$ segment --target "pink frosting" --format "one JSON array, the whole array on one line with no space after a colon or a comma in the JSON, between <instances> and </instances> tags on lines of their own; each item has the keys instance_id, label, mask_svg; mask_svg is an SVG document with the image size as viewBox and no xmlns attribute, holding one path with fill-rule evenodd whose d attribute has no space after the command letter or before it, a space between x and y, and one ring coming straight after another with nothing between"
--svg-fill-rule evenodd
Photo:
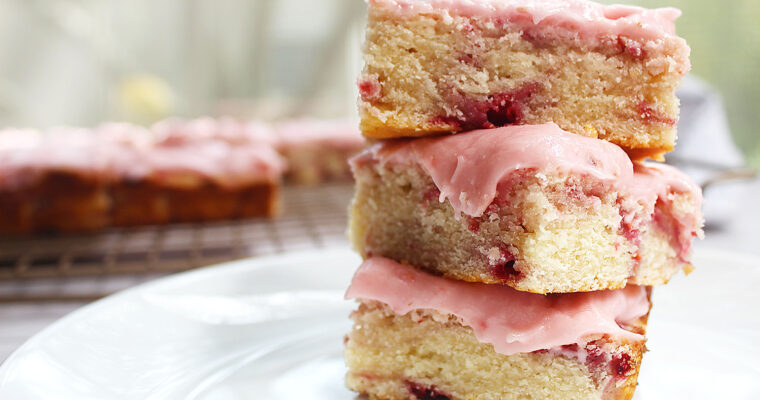
<instances>
[{"instance_id":1,"label":"pink frosting","mask_svg":"<svg viewBox=\"0 0 760 400\"><path fill-rule=\"evenodd\" d=\"M383 164L416 164L430 176L440 191L440 202L448 200L456 212L475 217L480 217L496 197L498 184L506 179L513 172L524 169L534 169L541 173L552 174L591 176L615 186L621 191L643 203L652 204L658 197L667 198L670 192L691 192L697 199L701 198L700 191L687 177L672 167L650 163L633 164L624 151L614 144L601 140L568 133L552 123L540 125L509 126L433 138L387 141L372 146L351 161L355 167L368 162L378 161Z\"/></svg>"},{"instance_id":2,"label":"pink frosting","mask_svg":"<svg viewBox=\"0 0 760 400\"><path fill-rule=\"evenodd\" d=\"M378 301L386 304L396 313L402 315L415 310L431 310L456 316L466 325L470 327L479 341L492 344L497 352L507 355L549 349L564 345L584 342L589 336L604 334L636 341L643 340L642 336L623 329L620 325L628 325L648 313L650 305L645 287L630 285L621 290L555 295L543 295L517 291L507 286L456 281L432 275L385 258L373 257L365 261L357 271L345 297Z\"/></svg>"},{"instance_id":3,"label":"pink frosting","mask_svg":"<svg viewBox=\"0 0 760 400\"><path fill-rule=\"evenodd\" d=\"M624 36L631 39L642 41L675 36L674 22L681 14L680 10L673 8L647 9L637 7L617 5L604 5L584 0L431 0L369 0L370 4L392 9L403 15L426 13L451 14L466 16L481 16L502 19L525 27L534 26L557 30L577 32L583 40L597 40L607 36Z\"/></svg>"},{"instance_id":4,"label":"pink frosting","mask_svg":"<svg viewBox=\"0 0 760 400\"><path fill-rule=\"evenodd\" d=\"M110 166L109 157L102 151L97 151L104 146L95 141L88 130L72 128L55 128L43 133L32 130L11 129L0 132L0 188L9 187L13 188L35 178L43 171L51 170L64 171L75 171L85 175L98 177Z\"/></svg>"},{"instance_id":5,"label":"pink frosting","mask_svg":"<svg viewBox=\"0 0 760 400\"><path fill-rule=\"evenodd\" d=\"M284 150L295 147L310 146L327 146L345 149L360 149L364 146L365 141L359 129L357 122L342 119L328 120L301 119L282 122L274 126L277 149Z\"/></svg>"},{"instance_id":6,"label":"pink frosting","mask_svg":"<svg viewBox=\"0 0 760 400\"><path fill-rule=\"evenodd\" d=\"M673 233L683 259L688 253L693 237L700 232L702 217L699 207L702 199L701 190L685 175L673 167L650 162L633 163L621 148L603 140L568 133L552 123L540 125L510 126L432 138L386 141L374 145L350 160L353 168L369 163L378 162L383 165L416 165L429 175L440 192L440 202L448 200L458 217L462 213L474 217L480 217L499 194L499 184L508 180L511 174L520 170L535 170L535 174L590 177L594 177L600 189L617 191L622 205L623 221L629 229L639 230L643 224L652 220L656 204L674 222ZM671 207L673 194L689 193L695 203L694 211L678 212Z\"/></svg>"},{"instance_id":7,"label":"pink frosting","mask_svg":"<svg viewBox=\"0 0 760 400\"><path fill-rule=\"evenodd\" d=\"M176 174L188 174L212 180L221 185L232 186L250 183L278 181L284 169L284 162L267 140L268 128L262 125L224 120L202 119L188 122L176 120L165 121L147 129L127 124L107 124L93 130L74 128L57 128L44 132L25 130L7 130L0 132L0 187L15 187L45 171L61 170L96 176L106 180L115 178L165 180Z\"/></svg>"},{"instance_id":8,"label":"pink frosting","mask_svg":"<svg viewBox=\"0 0 760 400\"><path fill-rule=\"evenodd\" d=\"M703 216L701 212L702 196L701 190L690 178L674 167L657 163L647 162L634 164L634 180L625 187L633 193L633 197L639 201L655 201L661 204L660 208L655 210L653 217L664 229L669 230L679 248L679 257L686 262L694 236L702 236ZM672 206L672 193L690 193L695 202L696 212L688 210L679 210ZM661 219L663 213L667 214L673 226L666 226ZM622 215L630 223L631 215Z\"/></svg>"},{"instance_id":9,"label":"pink frosting","mask_svg":"<svg viewBox=\"0 0 760 400\"><path fill-rule=\"evenodd\" d=\"M153 147L142 155L143 165L148 167L148 176L157 179L179 173L197 174L210 179L221 185L230 186L258 182L274 182L278 180L285 168L284 162L270 143L271 132L267 126L256 122L243 123L230 119L217 120L206 118L187 122L176 120L168 120L151 127L156 138Z\"/></svg>"}]
</instances>

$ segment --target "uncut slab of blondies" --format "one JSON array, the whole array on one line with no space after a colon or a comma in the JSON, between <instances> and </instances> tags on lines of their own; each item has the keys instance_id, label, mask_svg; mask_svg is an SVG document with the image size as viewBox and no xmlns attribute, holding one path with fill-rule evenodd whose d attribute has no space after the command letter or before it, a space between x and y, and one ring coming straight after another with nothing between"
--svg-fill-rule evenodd
<instances>
[{"instance_id":1,"label":"uncut slab of blondies","mask_svg":"<svg viewBox=\"0 0 760 400\"><path fill-rule=\"evenodd\" d=\"M48 232L93 232L109 227L152 225L272 216L278 213L280 201L279 193L283 162L272 146L257 136L256 127L225 120L218 121L205 119L194 121L165 121L147 129L127 124L107 124L95 129L59 128L46 131L8 129L0 132L0 234L28 234Z\"/></svg>"}]
</instances>

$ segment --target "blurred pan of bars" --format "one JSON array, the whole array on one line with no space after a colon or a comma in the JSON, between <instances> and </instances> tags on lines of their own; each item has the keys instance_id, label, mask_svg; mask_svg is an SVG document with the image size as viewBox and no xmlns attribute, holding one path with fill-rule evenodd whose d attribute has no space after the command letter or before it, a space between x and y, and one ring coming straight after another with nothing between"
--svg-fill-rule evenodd
<instances>
[{"instance_id":1,"label":"blurred pan of bars","mask_svg":"<svg viewBox=\"0 0 760 400\"><path fill-rule=\"evenodd\" d=\"M352 192L351 184L330 184L316 187L285 186L282 196L283 206L282 215L275 219L259 219L193 224L184 224L124 229L111 229L95 235L65 236L3 237L0 241L0 303L33 301L92 300L144 281L174 272L192 269L232 260L340 245L346 246L347 208Z\"/></svg>"},{"instance_id":2,"label":"blurred pan of bars","mask_svg":"<svg viewBox=\"0 0 760 400\"><path fill-rule=\"evenodd\" d=\"M192 1L159 3L142 0L125 7L119 3L89 4L14 0L2 6L19 21L46 27L38 35L43 44L63 43L92 55L100 80L87 78L104 96L86 104L87 113L65 123L76 125L95 125L105 119L127 119L145 124L171 115L218 115L269 120L296 118L304 116L333 117L355 114L354 78L360 66L359 48L367 5L363 1L339 0L305 4L292 1L236 0L223 4ZM0 303L46 301L88 301L166 274L238 259L346 244L347 207L352 191L350 184L330 184L317 187L285 187L282 194L283 212L279 218L108 230L96 235L64 236L0 237ZM184 99L159 110L144 110L138 115L123 109L122 84L133 78L156 73L160 84L169 85L168 96ZM23 103L24 91L3 75L0 79L0 123L29 125L29 117L17 105ZM162 40L144 41L144 35L130 35L129 27L139 21L141 32L161 31ZM41 115L58 107L34 106L35 117L43 125L61 117ZM18 63L36 62L37 57L24 57L25 48L16 46ZM157 60L150 58L153 47L175 55ZM59 82L69 82L73 79L55 78ZM169 64L155 67L160 60ZM315 23L303 25L304 18ZM174 69L182 73L165 74Z\"/></svg>"}]
</instances>

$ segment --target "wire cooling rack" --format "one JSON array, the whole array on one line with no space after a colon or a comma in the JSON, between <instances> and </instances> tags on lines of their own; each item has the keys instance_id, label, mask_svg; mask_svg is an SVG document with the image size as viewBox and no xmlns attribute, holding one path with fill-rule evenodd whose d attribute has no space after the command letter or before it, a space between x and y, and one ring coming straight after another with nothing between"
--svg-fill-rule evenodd
<instances>
[{"instance_id":1,"label":"wire cooling rack","mask_svg":"<svg viewBox=\"0 0 760 400\"><path fill-rule=\"evenodd\" d=\"M129 286L173 272L186 270L241 258L346 244L347 207L352 193L352 185L335 184L316 187L285 187L283 191L283 214L277 219L257 219L214 223L188 224L109 230L96 235L17 238L0 238L0 302L34 301L87 300L97 298Z\"/></svg>"}]
</instances>

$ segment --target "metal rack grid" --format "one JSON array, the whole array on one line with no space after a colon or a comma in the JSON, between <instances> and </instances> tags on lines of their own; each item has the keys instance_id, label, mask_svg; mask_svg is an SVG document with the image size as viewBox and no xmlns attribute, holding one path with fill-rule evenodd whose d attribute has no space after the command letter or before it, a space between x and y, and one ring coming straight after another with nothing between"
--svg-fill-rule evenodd
<instances>
[{"instance_id":1,"label":"metal rack grid","mask_svg":"<svg viewBox=\"0 0 760 400\"><path fill-rule=\"evenodd\" d=\"M109 230L96 235L0 238L0 302L59 300L88 300L106 295L139 282L177 271L181 271L247 257L326 247L332 245L346 245L347 208L352 192L352 185L335 184L316 187L285 187L283 193L283 214L277 219L261 219L195 224L188 224Z\"/></svg>"}]
</instances>

